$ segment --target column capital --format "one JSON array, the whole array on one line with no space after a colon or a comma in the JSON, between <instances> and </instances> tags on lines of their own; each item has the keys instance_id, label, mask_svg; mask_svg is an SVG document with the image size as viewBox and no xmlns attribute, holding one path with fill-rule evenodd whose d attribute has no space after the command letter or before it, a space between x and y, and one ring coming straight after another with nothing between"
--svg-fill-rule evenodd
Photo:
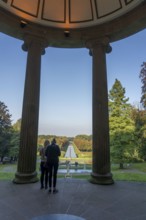
<instances>
[{"instance_id":1,"label":"column capital","mask_svg":"<svg viewBox=\"0 0 146 220\"><path fill-rule=\"evenodd\" d=\"M106 36L102 38L92 39L87 40L85 44L88 49L90 50L89 54L92 55L92 50L98 48L98 47L102 47L105 51L106 53L110 53L112 51L112 47L110 45L110 41L109 37Z\"/></svg>"},{"instance_id":2,"label":"column capital","mask_svg":"<svg viewBox=\"0 0 146 220\"><path fill-rule=\"evenodd\" d=\"M28 34L25 34L23 40L24 38L24 44L22 46L22 50L27 51L33 46L31 45L35 45L34 44L39 46L41 50L41 55L44 55L45 53L45 49L48 45L48 43L46 39L42 37Z\"/></svg>"}]
</instances>

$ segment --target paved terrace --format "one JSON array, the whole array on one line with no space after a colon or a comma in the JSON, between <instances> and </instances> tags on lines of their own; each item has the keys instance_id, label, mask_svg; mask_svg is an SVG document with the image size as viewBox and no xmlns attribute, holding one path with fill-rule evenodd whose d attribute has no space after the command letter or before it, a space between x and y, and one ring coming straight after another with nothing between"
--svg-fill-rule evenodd
<instances>
[{"instance_id":1,"label":"paved terrace","mask_svg":"<svg viewBox=\"0 0 146 220\"><path fill-rule=\"evenodd\" d=\"M146 183L119 181L115 182L115 184L106 186L102 185L95 185L90 183L86 180L68 179L63 178L58 180L58 184L59 194L48 194L47 190L40 190L40 186L39 182L33 184L29 184L21 185L14 184L10 181L0 181L0 220L29 220L33 219L44 220L51 220L47 216L51 215L49 214L66 214L66 220L68 219L67 216L71 215L79 217L70 219L75 220L80 217L86 220L146 220ZM63 218L53 218L53 215L52 216L52 220L63 220ZM62 217L65 215L61 215Z\"/></svg>"}]
</instances>

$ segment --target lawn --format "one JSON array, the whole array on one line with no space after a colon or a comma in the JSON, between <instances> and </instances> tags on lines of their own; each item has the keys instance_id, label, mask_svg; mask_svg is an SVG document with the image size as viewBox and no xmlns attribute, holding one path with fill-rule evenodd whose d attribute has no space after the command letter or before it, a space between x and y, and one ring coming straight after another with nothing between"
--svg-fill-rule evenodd
<instances>
[{"instance_id":1,"label":"lawn","mask_svg":"<svg viewBox=\"0 0 146 220\"><path fill-rule=\"evenodd\" d=\"M125 165L125 168L121 170L117 164L115 164L111 166L113 177L114 180L116 181L120 180L125 181L133 181L142 182L146 182L146 163L134 163L129 165ZM17 167L17 165L15 164L6 164L4 165L0 164L0 180L13 180ZM71 178L86 179L88 180L90 177L90 173L73 173ZM83 163L81 164L79 164L78 169L83 169L85 168ZM58 174L58 177L61 178L65 178L65 173L63 174ZM91 169L91 164L87 164L86 167L86 169ZM39 162L37 165L37 170L39 175L40 175L39 168ZM66 166L60 166L61 169L66 168Z\"/></svg>"}]
</instances>

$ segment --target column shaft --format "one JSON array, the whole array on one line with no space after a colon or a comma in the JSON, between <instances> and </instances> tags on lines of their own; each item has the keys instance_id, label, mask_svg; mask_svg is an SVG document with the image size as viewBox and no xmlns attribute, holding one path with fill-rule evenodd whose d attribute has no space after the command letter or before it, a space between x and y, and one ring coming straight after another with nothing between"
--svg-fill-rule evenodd
<instances>
[{"instance_id":1,"label":"column shaft","mask_svg":"<svg viewBox=\"0 0 146 220\"><path fill-rule=\"evenodd\" d=\"M38 130L39 108L40 85L41 58L42 48L42 47L41 43L35 39L36 40L32 39L26 44L27 46L28 51L27 62L26 73L24 93L23 101L23 105L21 125L20 144L18 162L17 173L16 171L14 182L17 183L30 183L38 181L36 169L36 164L37 144Z\"/></svg>"},{"instance_id":2,"label":"column shaft","mask_svg":"<svg viewBox=\"0 0 146 220\"><path fill-rule=\"evenodd\" d=\"M93 104L92 113L92 119L93 121L92 126L93 132L92 130L93 140L93 161L92 168L91 181L92 183L103 184L113 184L112 175L110 171L110 156L109 135L109 126L108 105L108 98L107 79L106 62L105 45L101 42L99 43L93 44L92 50L93 62L93 81L92 106Z\"/></svg>"}]
</instances>

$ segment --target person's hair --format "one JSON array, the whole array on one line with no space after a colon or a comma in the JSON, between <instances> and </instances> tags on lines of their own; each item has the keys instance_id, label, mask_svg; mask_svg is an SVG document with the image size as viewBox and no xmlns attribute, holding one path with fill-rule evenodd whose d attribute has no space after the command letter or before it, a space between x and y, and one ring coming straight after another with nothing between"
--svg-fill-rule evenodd
<instances>
[{"instance_id":1,"label":"person's hair","mask_svg":"<svg viewBox=\"0 0 146 220\"><path fill-rule=\"evenodd\" d=\"M56 139L54 138L53 137L52 144L56 144Z\"/></svg>"},{"instance_id":2,"label":"person's hair","mask_svg":"<svg viewBox=\"0 0 146 220\"><path fill-rule=\"evenodd\" d=\"M50 144L49 140L45 140L44 145L45 147L49 145Z\"/></svg>"}]
</instances>

